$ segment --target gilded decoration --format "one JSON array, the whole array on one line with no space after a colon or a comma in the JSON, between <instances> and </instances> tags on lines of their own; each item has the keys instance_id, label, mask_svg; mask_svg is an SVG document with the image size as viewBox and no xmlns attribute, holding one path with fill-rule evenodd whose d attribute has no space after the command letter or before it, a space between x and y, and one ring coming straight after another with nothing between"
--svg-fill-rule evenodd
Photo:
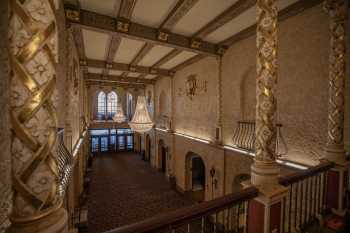
<instances>
[{"instance_id":1,"label":"gilded decoration","mask_svg":"<svg viewBox=\"0 0 350 233\"><path fill-rule=\"evenodd\" d=\"M191 42L190 46L192 47L190 48L199 49L201 46L202 42L200 40L196 39L192 39Z\"/></svg>"},{"instance_id":2,"label":"gilded decoration","mask_svg":"<svg viewBox=\"0 0 350 233\"><path fill-rule=\"evenodd\" d=\"M336 149L343 150L344 138L344 122L345 100L344 91L345 87L346 53L346 35L345 30L347 15L347 8L345 0L326 0L324 6L325 10L330 14L330 31L331 35L330 48L330 55L329 59L330 63L329 68L329 93L328 116L328 129L327 146L329 150Z\"/></svg>"},{"instance_id":3,"label":"gilded decoration","mask_svg":"<svg viewBox=\"0 0 350 233\"><path fill-rule=\"evenodd\" d=\"M168 41L169 33L167 33L163 31L158 31L158 37L157 35L158 40L163 41Z\"/></svg>"},{"instance_id":4,"label":"gilded decoration","mask_svg":"<svg viewBox=\"0 0 350 233\"><path fill-rule=\"evenodd\" d=\"M180 97L184 95L186 95L191 101L195 95L203 94L207 92L207 82L206 80L202 81L198 80L197 79L196 75L192 74L187 77L185 83L185 88L179 88L178 91L178 96Z\"/></svg>"},{"instance_id":5,"label":"gilded decoration","mask_svg":"<svg viewBox=\"0 0 350 233\"><path fill-rule=\"evenodd\" d=\"M80 20L80 12L78 10L70 9L66 9L66 18L70 20L75 22L79 22Z\"/></svg>"},{"instance_id":6,"label":"gilded decoration","mask_svg":"<svg viewBox=\"0 0 350 233\"><path fill-rule=\"evenodd\" d=\"M117 31L123 32L127 33L129 30L129 28L130 24L128 22L118 21L117 22Z\"/></svg>"},{"instance_id":7,"label":"gilded decoration","mask_svg":"<svg viewBox=\"0 0 350 233\"><path fill-rule=\"evenodd\" d=\"M257 46L258 50L257 59L257 99L256 122L256 160L269 161L274 161L276 156L275 150L276 146L276 127L275 118L276 108L275 87L277 83L277 66L276 62L277 52L277 11L276 0L257 0L258 7L257 38Z\"/></svg>"},{"instance_id":8,"label":"gilded decoration","mask_svg":"<svg viewBox=\"0 0 350 233\"><path fill-rule=\"evenodd\" d=\"M56 157L53 152L56 142L57 119L55 107L57 102L55 89L56 81L55 72L57 46L55 15L55 2L44 0L29 0L21 4L16 1L10 1L12 13L10 19L10 30L9 35L12 76L11 83L11 108L10 116L13 135L12 145L13 185L15 191L12 222L22 222L36 219L46 215L61 207L61 199L58 195L57 188L57 168Z\"/></svg>"}]
</instances>

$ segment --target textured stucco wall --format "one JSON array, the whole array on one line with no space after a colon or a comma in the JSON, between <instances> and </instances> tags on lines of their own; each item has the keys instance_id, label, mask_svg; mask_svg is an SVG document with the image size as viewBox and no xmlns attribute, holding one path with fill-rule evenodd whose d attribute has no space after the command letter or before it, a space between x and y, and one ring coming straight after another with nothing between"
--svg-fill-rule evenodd
<instances>
[{"instance_id":1,"label":"textured stucco wall","mask_svg":"<svg viewBox=\"0 0 350 233\"><path fill-rule=\"evenodd\" d=\"M216 111L217 109L217 102L216 98L217 92L218 64L215 58L208 57L177 72L174 78L175 101L174 106L174 123L175 131L180 133L187 134L197 137L210 140L214 140L215 136L215 125L217 117ZM186 80L191 75L195 75L198 83L202 84L207 81L207 89L205 93L201 92L196 95L191 99L186 94Z\"/></svg>"},{"instance_id":2,"label":"textured stucco wall","mask_svg":"<svg viewBox=\"0 0 350 233\"><path fill-rule=\"evenodd\" d=\"M11 181L11 162L10 147L11 143L9 117L8 113L9 111L9 86L9 73L8 53L7 48L9 42L5 39L1 40L0 41L0 109L2 110L2 114L0 114L0 149L1 147L0 156L0 232L3 233L10 223L8 217L11 210L12 201L11 196L12 196ZM8 0L6 0L1 2L0 7L0 34L4 36L5 38L8 33Z\"/></svg>"},{"instance_id":3,"label":"textured stucco wall","mask_svg":"<svg viewBox=\"0 0 350 233\"><path fill-rule=\"evenodd\" d=\"M278 31L278 79L277 96L278 108L277 113L279 122L283 124L283 133L289 148L288 158L305 163L315 163L323 154L327 130L328 71L329 43L328 17L320 5L279 23ZM224 124L223 135L224 144L232 144L232 134L238 120L243 119L247 120L254 119L255 107L255 85L254 80L256 76L256 54L255 35L231 46L223 58L223 103L224 109L223 120Z\"/></svg>"}]
</instances>

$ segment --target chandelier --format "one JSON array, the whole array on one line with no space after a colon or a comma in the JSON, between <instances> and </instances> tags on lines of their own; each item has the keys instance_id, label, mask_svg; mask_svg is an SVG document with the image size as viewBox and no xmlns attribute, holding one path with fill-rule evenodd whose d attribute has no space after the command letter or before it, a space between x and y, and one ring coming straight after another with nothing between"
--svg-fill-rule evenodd
<instances>
[{"instance_id":1,"label":"chandelier","mask_svg":"<svg viewBox=\"0 0 350 233\"><path fill-rule=\"evenodd\" d=\"M119 123L120 123L124 122L126 118L123 112L123 110L121 104L117 104L117 107L116 112L113 118L113 121Z\"/></svg>"},{"instance_id":2,"label":"chandelier","mask_svg":"<svg viewBox=\"0 0 350 233\"><path fill-rule=\"evenodd\" d=\"M149 113L147 109L146 100L145 96L139 96L137 100L137 103L135 112L132 119L129 123L130 128L134 131L141 133L147 132L148 131L152 128L154 124L151 119Z\"/></svg>"}]
</instances>

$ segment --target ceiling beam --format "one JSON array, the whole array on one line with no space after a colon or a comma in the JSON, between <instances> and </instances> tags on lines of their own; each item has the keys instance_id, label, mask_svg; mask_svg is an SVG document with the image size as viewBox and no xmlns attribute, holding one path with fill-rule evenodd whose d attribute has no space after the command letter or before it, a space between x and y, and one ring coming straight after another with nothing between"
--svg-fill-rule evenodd
<instances>
[{"instance_id":1,"label":"ceiling beam","mask_svg":"<svg viewBox=\"0 0 350 233\"><path fill-rule=\"evenodd\" d=\"M161 24L159 28L162 30L166 30L169 31L173 28L176 23L179 22L182 17L187 14L190 9L199 1L197 0L179 0L175 6L168 15L165 19Z\"/></svg>"},{"instance_id":2,"label":"ceiling beam","mask_svg":"<svg viewBox=\"0 0 350 233\"><path fill-rule=\"evenodd\" d=\"M124 83L143 84L152 84L153 82L152 80L135 78L133 77L127 77L111 75L103 75L99 74L87 73L84 77L85 80L88 81L104 81L117 82Z\"/></svg>"},{"instance_id":3,"label":"ceiling beam","mask_svg":"<svg viewBox=\"0 0 350 233\"><path fill-rule=\"evenodd\" d=\"M226 10L211 21L208 24L203 27L192 36L195 38L203 38L210 34L212 32L219 28L230 21L244 12L255 5L257 1L255 0L239 0Z\"/></svg>"},{"instance_id":4,"label":"ceiling beam","mask_svg":"<svg viewBox=\"0 0 350 233\"><path fill-rule=\"evenodd\" d=\"M132 15L133 10L137 1L138 0L122 0L121 5L119 9L119 14L118 12L119 17L126 19L130 19Z\"/></svg>"},{"instance_id":5,"label":"ceiling beam","mask_svg":"<svg viewBox=\"0 0 350 233\"><path fill-rule=\"evenodd\" d=\"M280 22L288 18L296 15L306 10L322 3L324 1L322 0L309 0L305 1L301 0L294 3L282 10L278 12L278 18L279 22ZM223 47L228 47L235 43L239 41L247 38L256 34L256 24L253 25L239 32L225 40L219 43Z\"/></svg>"},{"instance_id":6,"label":"ceiling beam","mask_svg":"<svg viewBox=\"0 0 350 233\"><path fill-rule=\"evenodd\" d=\"M80 62L81 66L92 67L97 68L118 70L126 72L132 72L144 74L160 75L167 76L174 76L175 72L173 70L159 69L161 68L153 67L137 66L121 63L117 63L115 62L109 63L105 61L101 60L89 59L85 59L87 60L81 60Z\"/></svg>"},{"instance_id":7,"label":"ceiling beam","mask_svg":"<svg viewBox=\"0 0 350 233\"><path fill-rule=\"evenodd\" d=\"M162 58L151 67L155 68L159 68L159 67L175 57L176 56L182 52L181 50L175 49L173 50Z\"/></svg>"},{"instance_id":8,"label":"ceiling beam","mask_svg":"<svg viewBox=\"0 0 350 233\"><path fill-rule=\"evenodd\" d=\"M96 85L96 86L100 85L105 86L116 86L126 88L139 88L144 89L146 85L144 84L138 84L122 83L110 81L103 81L105 80L98 81L90 80L86 80L85 83L87 86L91 86Z\"/></svg>"},{"instance_id":9,"label":"ceiling beam","mask_svg":"<svg viewBox=\"0 0 350 233\"><path fill-rule=\"evenodd\" d=\"M70 5L65 5L66 17L68 24L77 24L83 27L108 33L118 33L120 36L133 39L144 41L151 44L158 44L166 46L189 51L212 56L219 56L222 50L215 44L205 41L199 41L193 38L169 32L164 32L154 28L129 21L122 18L115 18L76 8Z\"/></svg>"},{"instance_id":10,"label":"ceiling beam","mask_svg":"<svg viewBox=\"0 0 350 233\"><path fill-rule=\"evenodd\" d=\"M178 71L184 68L201 60L206 57L208 57L202 54L199 54L181 63L172 69L175 69L173 70Z\"/></svg>"},{"instance_id":11,"label":"ceiling beam","mask_svg":"<svg viewBox=\"0 0 350 233\"><path fill-rule=\"evenodd\" d=\"M73 37L77 50L79 57L79 58L84 59L86 58L84 42L81 28L77 26L73 26L71 30Z\"/></svg>"},{"instance_id":12,"label":"ceiling beam","mask_svg":"<svg viewBox=\"0 0 350 233\"><path fill-rule=\"evenodd\" d=\"M153 47L153 45L148 43L146 43L136 56L134 58L131 63L131 65L135 66L136 65L146 56Z\"/></svg>"},{"instance_id":13,"label":"ceiling beam","mask_svg":"<svg viewBox=\"0 0 350 233\"><path fill-rule=\"evenodd\" d=\"M115 56L119 47L121 41L121 37L119 35L113 34L112 34L110 42L109 47L107 54L106 61L109 63L113 62ZM122 0L118 13L117 12L118 16L122 17L126 19L130 19L131 16L135 5L137 0ZM108 69L107 67L103 69L103 74L106 75L109 73Z\"/></svg>"}]
</instances>

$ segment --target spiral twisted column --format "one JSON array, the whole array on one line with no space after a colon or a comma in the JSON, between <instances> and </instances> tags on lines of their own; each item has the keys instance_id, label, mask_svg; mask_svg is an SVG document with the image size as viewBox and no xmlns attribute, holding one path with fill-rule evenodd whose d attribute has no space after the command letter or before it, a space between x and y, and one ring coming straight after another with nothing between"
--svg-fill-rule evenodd
<instances>
[{"instance_id":1,"label":"spiral twisted column","mask_svg":"<svg viewBox=\"0 0 350 233\"><path fill-rule=\"evenodd\" d=\"M345 93L346 63L346 30L347 8L345 0L326 0L324 6L330 17L330 46L329 69L329 92L328 115L328 132L326 154L327 159L336 162L341 162L345 160L344 141L344 122L345 100L344 91Z\"/></svg>"},{"instance_id":2,"label":"spiral twisted column","mask_svg":"<svg viewBox=\"0 0 350 233\"><path fill-rule=\"evenodd\" d=\"M217 103L217 125L215 133L215 143L221 145L222 143L222 124L223 126L222 119L222 114L223 110L222 101L222 56L221 56L217 58L218 66L218 72L217 87L216 85L217 91L217 99L216 97Z\"/></svg>"},{"instance_id":3,"label":"spiral twisted column","mask_svg":"<svg viewBox=\"0 0 350 233\"><path fill-rule=\"evenodd\" d=\"M277 177L279 170L275 162L276 125L275 119L276 115L276 103L275 90L277 83L277 5L276 6L277 0L258 0L257 3L258 8L257 21L257 46L258 50L257 55L257 66L256 95L257 99L256 114L256 155L252 169L252 184L257 185L268 183L277 183Z\"/></svg>"},{"instance_id":4,"label":"spiral twisted column","mask_svg":"<svg viewBox=\"0 0 350 233\"><path fill-rule=\"evenodd\" d=\"M56 84L57 49L57 31L55 13L58 6L58 1L52 0L24 0L20 1L12 0L10 6L11 12L9 33L11 70L11 104L10 117L13 135L12 146L13 190L14 190L11 232L30 233L60 233L66 231L67 213L62 207L62 198L59 194L58 189L59 170L56 159L57 118L56 109L58 104Z\"/></svg>"}]
</instances>

